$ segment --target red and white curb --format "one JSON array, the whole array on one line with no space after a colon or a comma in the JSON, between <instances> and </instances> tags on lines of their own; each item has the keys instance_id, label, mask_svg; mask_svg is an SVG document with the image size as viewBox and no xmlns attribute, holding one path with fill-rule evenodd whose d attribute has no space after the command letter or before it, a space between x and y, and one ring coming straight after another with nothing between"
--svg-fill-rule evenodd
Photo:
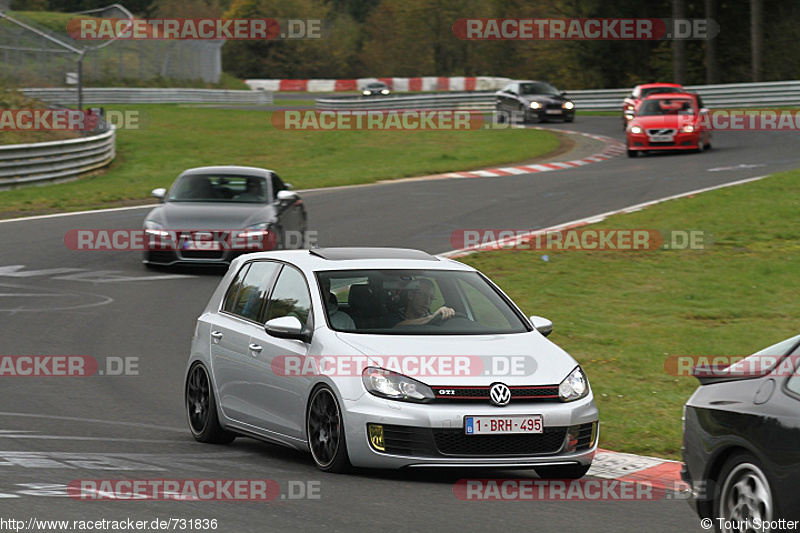
<instances>
[{"instance_id":1,"label":"red and white curb","mask_svg":"<svg viewBox=\"0 0 800 533\"><path fill-rule=\"evenodd\" d=\"M680 474L682 462L652 457L616 452L602 449L598 449L587 476L630 482L648 483L655 488L682 492L689 488L681 479Z\"/></svg>"},{"instance_id":2,"label":"red and white curb","mask_svg":"<svg viewBox=\"0 0 800 533\"><path fill-rule=\"evenodd\" d=\"M511 81L508 77L477 77L393 77L346 79L252 79L242 80L253 90L304 92L329 92L358 91L367 84L379 81L385 83L395 92L444 91L483 91L498 90Z\"/></svg>"},{"instance_id":3,"label":"red and white curb","mask_svg":"<svg viewBox=\"0 0 800 533\"><path fill-rule=\"evenodd\" d=\"M611 159L625 153L626 147L623 143L608 137L567 130L558 130L564 133L580 135L604 142L606 146L604 150L589 157L567 161L511 166L471 171L446 173L440 176L444 178L476 178L497 177L553 171L579 167ZM538 127L533 129L552 131L545 128Z\"/></svg>"}]
</instances>

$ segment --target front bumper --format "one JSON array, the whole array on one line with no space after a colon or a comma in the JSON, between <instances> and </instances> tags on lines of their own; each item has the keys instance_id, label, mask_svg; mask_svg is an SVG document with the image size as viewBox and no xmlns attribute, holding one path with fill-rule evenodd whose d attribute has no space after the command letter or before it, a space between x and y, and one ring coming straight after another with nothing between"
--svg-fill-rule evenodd
<instances>
[{"instance_id":1,"label":"front bumper","mask_svg":"<svg viewBox=\"0 0 800 533\"><path fill-rule=\"evenodd\" d=\"M143 263L151 265L162 266L170 266L178 264L196 264L228 266L236 257L250 252L244 251L236 251L230 250L214 251L210 250L206 251L200 250L191 251L169 250L153 250L144 252Z\"/></svg>"},{"instance_id":2,"label":"front bumper","mask_svg":"<svg viewBox=\"0 0 800 533\"><path fill-rule=\"evenodd\" d=\"M633 134L629 132L627 135L627 145L629 150L638 151L681 150L698 150L700 142L700 132L684 133L676 133L671 142L652 142L647 134Z\"/></svg>"},{"instance_id":3,"label":"front bumper","mask_svg":"<svg viewBox=\"0 0 800 533\"><path fill-rule=\"evenodd\" d=\"M572 403L520 403L499 408L488 404L418 404L385 400L366 393L356 400L343 400L343 410L349 459L354 466L373 468L436 467L486 467L533 468L537 466L591 464L596 451L599 438L598 411L591 396ZM544 419L544 433L529 435L466 435L464 429L464 416L532 415L541 414ZM386 446L386 452L377 451L369 442L367 424L379 424L383 426ZM578 442L570 444L571 434L578 437Z\"/></svg>"}]
</instances>

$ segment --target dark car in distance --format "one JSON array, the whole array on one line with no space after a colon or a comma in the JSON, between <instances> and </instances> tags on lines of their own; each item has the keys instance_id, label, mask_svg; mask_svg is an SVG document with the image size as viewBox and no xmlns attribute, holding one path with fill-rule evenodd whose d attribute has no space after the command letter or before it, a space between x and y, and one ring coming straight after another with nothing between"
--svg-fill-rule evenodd
<instances>
[{"instance_id":1,"label":"dark car in distance","mask_svg":"<svg viewBox=\"0 0 800 533\"><path fill-rule=\"evenodd\" d=\"M149 243L142 259L146 266L166 266L178 263L228 265L236 257L245 253L276 248L301 248L306 245L307 216L303 200L275 172L262 168L239 166L211 166L188 169L180 174L170 189L156 189L151 193L163 202L149 212L143 223L144 232Z\"/></svg>"},{"instance_id":2,"label":"dark car in distance","mask_svg":"<svg viewBox=\"0 0 800 533\"><path fill-rule=\"evenodd\" d=\"M512 117L513 121L521 120L523 122L544 122L554 118L561 119L565 122L573 122L575 114L575 104L566 96L566 92L559 91L556 87L546 82L529 80L527 81L514 81L509 83L501 90L496 93L496 110L498 114L498 118L501 122L507 117Z\"/></svg>"},{"instance_id":3,"label":"dark car in distance","mask_svg":"<svg viewBox=\"0 0 800 533\"><path fill-rule=\"evenodd\" d=\"M701 384L684 407L683 462L682 479L692 486L690 503L700 517L711 519L715 531L769 531L788 528L775 526L779 520L800 520L800 392L800 374L797 369L800 358L800 334L769 347L718 371L693 369Z\"/></svg>"}]
</instances>

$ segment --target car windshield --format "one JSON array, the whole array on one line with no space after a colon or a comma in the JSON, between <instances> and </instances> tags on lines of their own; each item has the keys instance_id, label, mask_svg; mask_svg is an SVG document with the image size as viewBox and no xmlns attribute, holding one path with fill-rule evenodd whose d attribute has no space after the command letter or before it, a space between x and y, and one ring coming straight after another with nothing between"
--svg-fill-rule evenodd
<instances>
[{"instance_id":1,"label":"car windshield","mask_svg":"<svg viewBox=\"0 0 800 533\"><path fill-rule=\"evenodd\" d=\"M642 89L641 94L641 99L654 94L671 93L682 92L683 90L682 88L674 87L658 87L654 88L650 88Z\"/></svg>"},{"instance_id":2,"label":"car windshield","mask_svg":"<svg viewBox=\"0 0 800 533\"><path fill-rule=\"evenodd\" d=\"M641 116L655 116L683 114L693 115L695 112L692 100L685 99L665 99L649 100L644 102L638 114Z\"/></svg>"},{"instance_id":3,"label":"car windshield","mask_svg":"<svg viewBox=\"0 0 800 533\"><path fill-rule=\"evenodd\" d=\"M389 87L383 83L372 83L367 85L367 88L372 89L383 89Z\"/></svg>"},{"instance_id":4,"label":"car windshield","mask_svg":"<svg viewBox=\"0 0 800 533\"><path fill-rule=\"evenodd\" d=\"M548 83L538 82L534 83L520 83L520 95L559 95L560 93L557 89Z\"/></svg>"},{"instance_id":5,"label":"car windshield","mask_svg":"<svg viewBox=\"0 0 800 533\"><path fill-rule=\"evenodd\" d=\"M168 201L175 202L224 202L263 203L267 202L267 186L265 177L248 176L204 174L190 174L181 177L173 186L168 197Z\"/></svg>"},{"instance_id":6,"label":"car windshield","mask_svg":"<svg viewBox=\"0 0 800 533\"><path fill-rule=\"evenodd\" d=\"M349 270L319 272L317 277L323 300L327 302L327 322L333 330L360 333L399 335L447 335L523 333L531 330L530 326L485 278L476 272L429 270ZM443 306L451 316L433 318Z\"/></svg>"}]
</instances>

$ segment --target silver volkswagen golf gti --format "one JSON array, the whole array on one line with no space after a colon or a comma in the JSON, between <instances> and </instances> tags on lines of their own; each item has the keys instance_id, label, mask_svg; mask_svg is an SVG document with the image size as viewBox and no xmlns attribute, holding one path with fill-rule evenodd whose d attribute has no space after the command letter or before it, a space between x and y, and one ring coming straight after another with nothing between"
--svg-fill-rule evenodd
<instances>
[{"instance_id":1,"label":"silver volkswagen golf gti","mask_svg":"<svg viewBox=\"0 0 800 533\"><path fill-rule=\"evenodd\" d=\"M472 267L415 250L383 248L325 248L248 254L234 260L196 324L185 382L185 400L191 434L200 442L229 443L239 434L309 451L319 469L338 473L352 468L457 467L533 468L542 478L579 478L588 471L597 448L599 432L598 413L586 375L570 355L545 338L552 329L552 322L537 316L527 317L496 285Z\"/></svg>"}]
</instances>

